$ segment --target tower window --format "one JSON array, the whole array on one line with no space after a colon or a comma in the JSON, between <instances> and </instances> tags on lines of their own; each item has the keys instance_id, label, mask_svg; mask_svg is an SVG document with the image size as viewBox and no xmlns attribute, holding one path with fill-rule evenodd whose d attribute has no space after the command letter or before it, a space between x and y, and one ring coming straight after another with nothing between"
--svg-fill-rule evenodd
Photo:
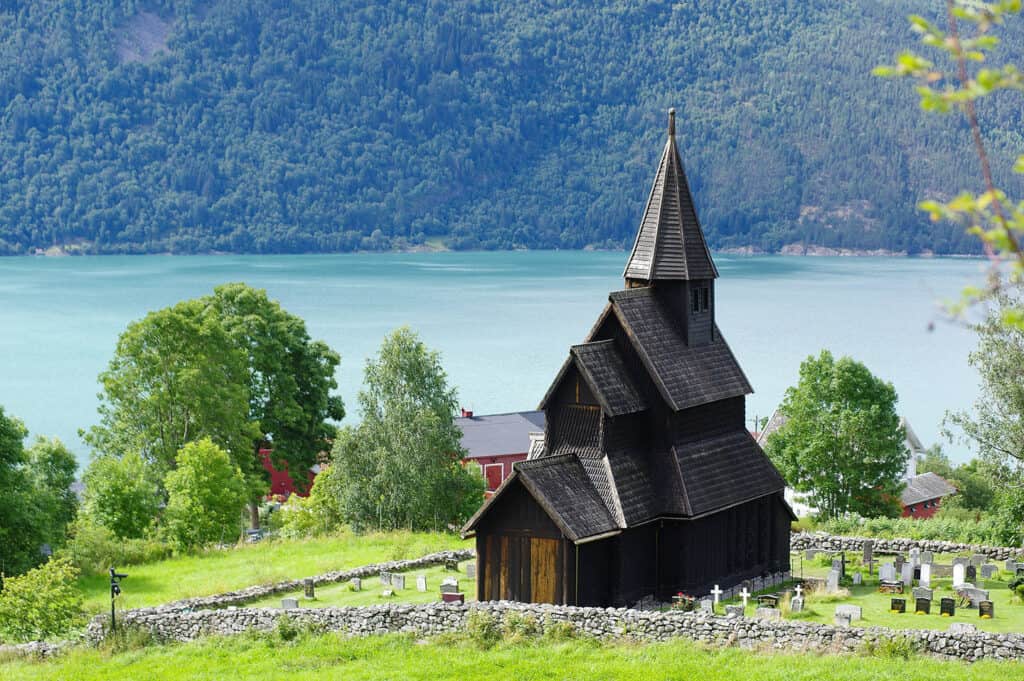
<instances>
[{"instance_id":1,"label":"tower window","mask_svg":"<svg viewBox=\"0 0 1024 681\"><path fill-rule=\"evenodd\" d=\"M700 289L701 293L701 311L707 311L709 308L709 298L710 300L709 288L705 287Z\"/></svg>"},{"instance_id":2,"label":"tower window","mask_svg":"<svg viewBox=\"0 0 1024 681\"><path fill-rule=\"evenodd\" d=\"M691 292L691 312L695 313L700 311L700 298L698 289L693 289Z\"/></svg>"},{"instance_id":3,"label":"tower window","mask_svg":"<svg viewBox=\"0 0 1024 681\"><path fill-rule=\"evenodd\" d=\"M709 288L705 287L691 289L691 312L695 313L707 311L709 309L710 299L710 295Z\"/></svg>"}]
</instances>

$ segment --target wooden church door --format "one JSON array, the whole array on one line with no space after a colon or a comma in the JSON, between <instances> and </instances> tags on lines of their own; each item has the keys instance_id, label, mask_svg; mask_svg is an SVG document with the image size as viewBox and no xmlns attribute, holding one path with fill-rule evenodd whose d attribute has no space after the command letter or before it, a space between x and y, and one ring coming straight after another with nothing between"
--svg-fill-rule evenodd
<instances>
[{"instance_id":1,"label":"wooden church door","mask_svg":"<svg viewBox=\"0 0 1024 681\"><path fill-rule=\"evenodd\" d=\"M487 537L488 555L485 567L484 584L484 597L490 600L508 600L539 603L561 603L561 567L563 562L561 554L561 541L557 539L515 536L492 535Z\"/></svg>"}]
</instances>

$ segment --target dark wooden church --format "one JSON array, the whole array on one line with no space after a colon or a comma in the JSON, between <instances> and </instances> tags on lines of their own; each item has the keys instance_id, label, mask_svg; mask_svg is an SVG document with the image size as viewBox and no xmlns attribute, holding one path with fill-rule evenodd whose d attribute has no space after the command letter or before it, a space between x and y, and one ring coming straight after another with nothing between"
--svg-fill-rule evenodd
<instances>
[{"instance_id":1,"label":"dark wooden church","mask_svg":"<svg viewBox=\"0 0 1024 681\"><path fill-rule=\"evenodd\" d=\"M478 560L478 598L581 605L630 605L650 595L665 602L678 592L705 595L716 583L726 590L740 581L788 572L791 511L783 499L784 481L745 428L745 396L753 390L715 323L717 269L707 247L677 148L673 110L669 119L668 138L625 271L625 289L613 293L584 343L574 346L539 407L546 413L545 444L537 456L517 464L512 474L462 529L465 536L475 535Z\"/></svg>"}]
</instances>

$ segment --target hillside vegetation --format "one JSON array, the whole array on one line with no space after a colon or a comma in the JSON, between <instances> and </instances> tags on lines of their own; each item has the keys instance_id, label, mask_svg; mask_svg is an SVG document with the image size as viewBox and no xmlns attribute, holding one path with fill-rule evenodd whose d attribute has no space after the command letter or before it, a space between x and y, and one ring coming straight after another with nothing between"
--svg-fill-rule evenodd
<instances>
[{"instance_id":1,"label":"hillside vegetation","mask_svg":"<svg viewBox=\"0 0 1024 681\"><path fill-rule=\"evenodd\" d=\"M505 3L373 0L11 0L0 6L0 253L14 254L49 248L100 253L235 251L264 253L406 248L426 243L457 248L621 247L631 239L648 189L670 105L680 109L680 141L706 230L714 248L750 246L772 251L794 244L949 253L973 251L976 244L954 225L931 226L914 208L915 201L978 185L968 134L957 117L942 119L920 113L908 85L874 79L869 70L914 42L905 18L912 10L934 15L942 4L920 0L696 0L684 3L537 1ZM981 115L1004 187L1013 155L1024 151L1020 105L1010 97L984 105ZM1011 25L1002 31L1008 58L1021 56L1024 31Z\"/></svg>"}]
</instances>

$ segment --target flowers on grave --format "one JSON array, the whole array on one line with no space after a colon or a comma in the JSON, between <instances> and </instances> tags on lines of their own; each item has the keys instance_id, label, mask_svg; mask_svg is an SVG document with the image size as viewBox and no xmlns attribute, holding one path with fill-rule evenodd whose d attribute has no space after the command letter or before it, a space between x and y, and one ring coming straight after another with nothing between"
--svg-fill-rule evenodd
<instances>
[{"instance_id":1,"label":"flowers on grave","mask_svg":"<svg viewBox=\"0 0 1024 681\"><path fill-rule=\"evenodd\" d=\"M672 597L673 603L673 609L681 610L687 612L695 610L697 601L696 602L696 597L686 594L680 591Z\"/></svg>"}]
</instances>

